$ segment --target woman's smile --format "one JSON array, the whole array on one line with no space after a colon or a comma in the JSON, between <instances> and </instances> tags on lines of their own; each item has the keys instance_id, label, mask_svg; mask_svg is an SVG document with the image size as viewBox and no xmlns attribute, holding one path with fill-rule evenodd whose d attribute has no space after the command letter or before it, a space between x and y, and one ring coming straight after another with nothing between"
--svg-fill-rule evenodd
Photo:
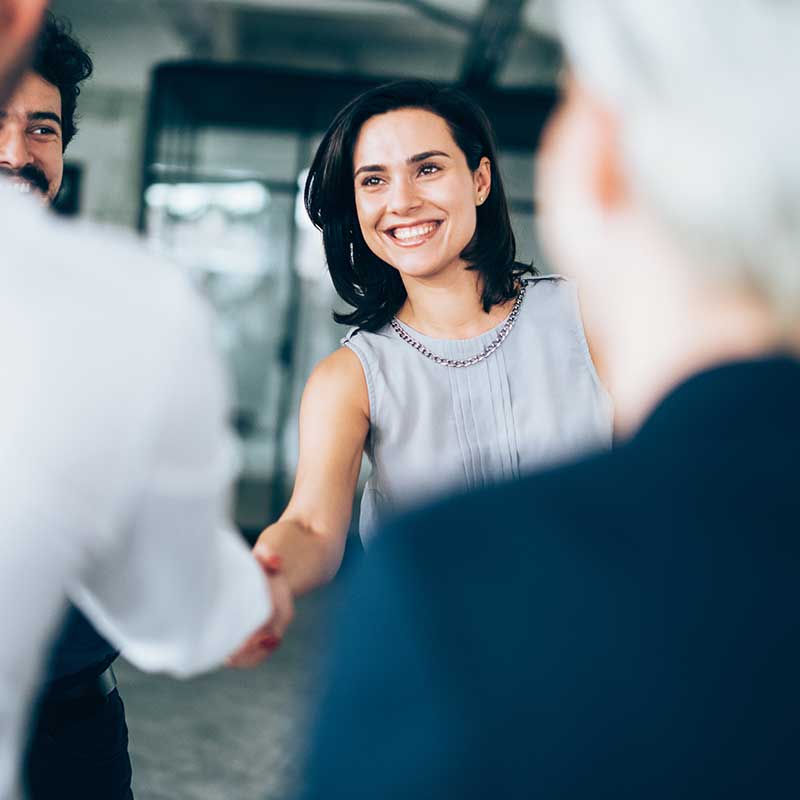
<instances>
[{"instance_id":1,"label":"woman's smile","mask_svg":"<svg viewBox=\"0 0 800 800\"><path fill-rule=\"evenodd\" d=\"M405 248L417 247L428 242L434 238L444 224L444 220L427 220L410 224L393 226L385 229L384 232L395 245Z\"/></svg>"}]
</instances>

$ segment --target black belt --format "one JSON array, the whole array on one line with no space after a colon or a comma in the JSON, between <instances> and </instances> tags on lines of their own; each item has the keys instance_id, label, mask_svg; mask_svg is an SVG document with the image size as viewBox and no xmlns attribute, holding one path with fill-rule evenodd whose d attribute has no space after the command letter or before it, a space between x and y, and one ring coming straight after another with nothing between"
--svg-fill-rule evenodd
<instances>
[{"instance_id":1,"label":"black belt","mask_svg":"<svg viewBox=\"0 0 800 800\"><path fill-rule=\"evenodd\" d=\"M101 674L62 688L49 691L43 699L44 704L56 706L89 703L104 700L118 686L113 668L110 664Z\"/></svg>"}]
</instances>

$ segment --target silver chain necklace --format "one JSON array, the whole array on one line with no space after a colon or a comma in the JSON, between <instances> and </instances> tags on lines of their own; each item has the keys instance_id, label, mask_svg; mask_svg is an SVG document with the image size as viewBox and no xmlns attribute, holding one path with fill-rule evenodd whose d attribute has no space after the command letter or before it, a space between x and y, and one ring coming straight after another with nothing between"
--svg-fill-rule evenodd
<instances>
[{"instance_id":1,"label":"silver chain necklace","mask_svg":"<svg viewBox=\"0 0 800 800\"><path fill-rule=\"evenodd\" d=\"M498 349L511 331L517 318L526 290L526 285L523 281L519 290L517 297L510 313L500 328L494 340L485 347L483 351L466 359L451 359L434 354L423 344L414 338L404 329L396 318L392 318L390 325L402 340L418 351L422 355L440 365L456 368L469 367L486 359Z\"/></svg>"}]
</instances>

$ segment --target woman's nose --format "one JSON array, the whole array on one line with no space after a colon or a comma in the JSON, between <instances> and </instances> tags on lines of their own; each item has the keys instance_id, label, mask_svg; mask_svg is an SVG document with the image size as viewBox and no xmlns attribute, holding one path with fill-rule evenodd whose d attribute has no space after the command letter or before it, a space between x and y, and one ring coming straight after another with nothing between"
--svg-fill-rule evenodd
<instances>
[{"instance_id":1,"label":"woman's nose","mask_svg":"<svg viewBox=\"0 0 800 800\"><path fill-rule=\"evenodd\" d=\"M389 201L387 205L390 212L398 215L402 215L413 209L418 207L421 203L420 196L416 184L412 181L403 179L394 182L391 184Z\"/></svg>"}]
</instances>

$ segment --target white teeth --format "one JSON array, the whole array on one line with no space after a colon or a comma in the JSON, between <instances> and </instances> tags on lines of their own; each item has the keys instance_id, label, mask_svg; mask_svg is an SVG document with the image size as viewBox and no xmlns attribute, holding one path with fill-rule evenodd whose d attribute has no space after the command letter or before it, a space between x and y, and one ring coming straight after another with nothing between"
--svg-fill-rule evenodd
<instances>
[{"instance_id":1,"label":"white teeth","mask_svg":"<svg viewBox=\"0 0 800 800\"><path fill-rule=\"evenodd\" d=\"M434 231L439 223L430 223L412 227L394 228L393 233L394 237L400 240L407 240L424 236Z\"/></svg>"},{"instance_id":2,"label":"white teeth","mask_svg":"<svg viewBox=\"0 0 800 800\"><path fill-rule=\"evenodd\" d=\"M31 192L31 186L29 183L22 181L16 181L11 183L16 191L23 194L27 194Z\"/></svg>"}]
</instances>

